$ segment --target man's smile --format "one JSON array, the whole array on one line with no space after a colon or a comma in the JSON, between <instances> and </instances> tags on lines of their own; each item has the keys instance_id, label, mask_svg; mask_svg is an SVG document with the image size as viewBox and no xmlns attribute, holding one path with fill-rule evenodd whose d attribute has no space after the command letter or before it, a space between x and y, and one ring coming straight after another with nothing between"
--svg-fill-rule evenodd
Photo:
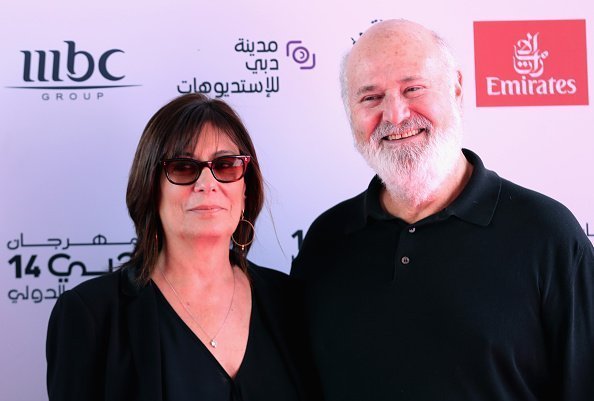
<instances>
[{"instance_id":1,"label":"man's smile","mask_svg":"<svg viewBox=\"0 0 594 401\"><path fill-rule=\"evenodd\" d=\"M386 140L390 141L394 140L398 140L415 136L421 133L426 131L426 129L424 128L420 128L418 129L413 129L400 133L393 133L382 138L382 140Z\"/></svg>"}]
</instances>

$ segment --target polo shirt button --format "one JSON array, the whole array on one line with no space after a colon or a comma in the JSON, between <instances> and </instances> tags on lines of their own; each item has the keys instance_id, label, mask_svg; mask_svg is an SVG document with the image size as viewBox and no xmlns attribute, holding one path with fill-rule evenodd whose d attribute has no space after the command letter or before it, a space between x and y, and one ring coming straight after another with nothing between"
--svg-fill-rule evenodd
<instances>
[{"instance_id":1,"label":"polo shirt button","mask_svg":"<svg viewBox=\"0 0 594 401\"><path fill-rule=\"evenodd\" d=\"M408 230L409 233L414 233L416 230L416 228L414 227L410 227Z\"/></svg>"},{"instance_id":2,"label":"polo shirt button","mask_svg":"<svg viewBox=\"0 0 594 401\"><path fill-rule=\"evenodd\" d=\"M410 261L409 257L405 256L404 255L401 259L401 263L405 265L409 264L410 262Z\"/></svg>"}]
</instances>

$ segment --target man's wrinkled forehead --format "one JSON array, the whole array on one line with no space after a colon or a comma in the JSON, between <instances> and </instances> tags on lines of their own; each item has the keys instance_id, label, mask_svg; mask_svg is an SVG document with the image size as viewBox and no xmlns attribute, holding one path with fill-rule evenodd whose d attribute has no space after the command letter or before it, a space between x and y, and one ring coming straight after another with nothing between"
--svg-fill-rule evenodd
<instances>
[{"instance_id":1,"label":"man's wrinkled forehead","mask_svg":"<svg viewBox=\"0 0 594 401\"><path fill-rule=\"evenodd\" d=\"M352 87L354 76L378 76L382 74L390 74L399 69L404 75L396 79L403 80L411 77L421 71L423 66L437 62L443 62L443 53L433 32L422 26L408 21L392 20L377 24L364 33L351 50L346 59L345 70L347 80L351 89L360 90Z\"/></svg>"}]
</instances>

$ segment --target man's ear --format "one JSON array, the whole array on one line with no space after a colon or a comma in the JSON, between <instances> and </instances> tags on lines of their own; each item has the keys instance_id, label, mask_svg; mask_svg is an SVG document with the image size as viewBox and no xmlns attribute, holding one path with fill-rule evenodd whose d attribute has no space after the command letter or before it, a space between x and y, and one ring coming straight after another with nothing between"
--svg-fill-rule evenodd
<instances>
[{"instance_id":1,"label":"man's ear","mask_svg":"<svg viewBox=\"0 0 594 401\"><path fill-rule=\"evenodd\" d=\"M457 70L456 73L456 82L454 87L455 95L457 102L460 106L462 105L463 95L463 89L462 91L463 85L463 78L461 70Z\"/></svg>"}]
</instances>

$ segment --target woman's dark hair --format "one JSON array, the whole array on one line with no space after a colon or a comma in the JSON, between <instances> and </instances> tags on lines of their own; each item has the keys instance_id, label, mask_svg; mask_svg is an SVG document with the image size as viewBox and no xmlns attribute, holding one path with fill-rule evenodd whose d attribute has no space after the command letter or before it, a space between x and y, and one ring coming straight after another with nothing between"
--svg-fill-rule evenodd
<instances>
[{"instance_id":1,"label":"woman's dark hair","mask_svg":"<svg viewBox=\"0 0 594 401\"><path fill-rule=\"evenodd\" d=\"M254 223L262 208L264 200L263 181L258 161L252 141L240 118L232 108L223 101L209 98L201 94L187 94L176 98L158 110L148 122L140 139L131 168L127 187L126 200L129 213L134 223L137 236L137 242L130 259L125 266L133 266L139 269L138 278L141 283L147 283L155 267L158 255L163 243L164 234L159 214L160 187L162 170L161 160L176 157L189 149L194 149L204 126L208 124L223 134L227 135L238 148L241 155L249 155L251 159L244 177L246 188L245 208L243 218ZM231 263L238 265L244 272L247 268L246 256L249 250L249 244L243 251L234 242L229 255ZM233 235L236 242L242 244L249 243L255 234L247 223L239 224Z\"/></svg>"}]
</instances>

